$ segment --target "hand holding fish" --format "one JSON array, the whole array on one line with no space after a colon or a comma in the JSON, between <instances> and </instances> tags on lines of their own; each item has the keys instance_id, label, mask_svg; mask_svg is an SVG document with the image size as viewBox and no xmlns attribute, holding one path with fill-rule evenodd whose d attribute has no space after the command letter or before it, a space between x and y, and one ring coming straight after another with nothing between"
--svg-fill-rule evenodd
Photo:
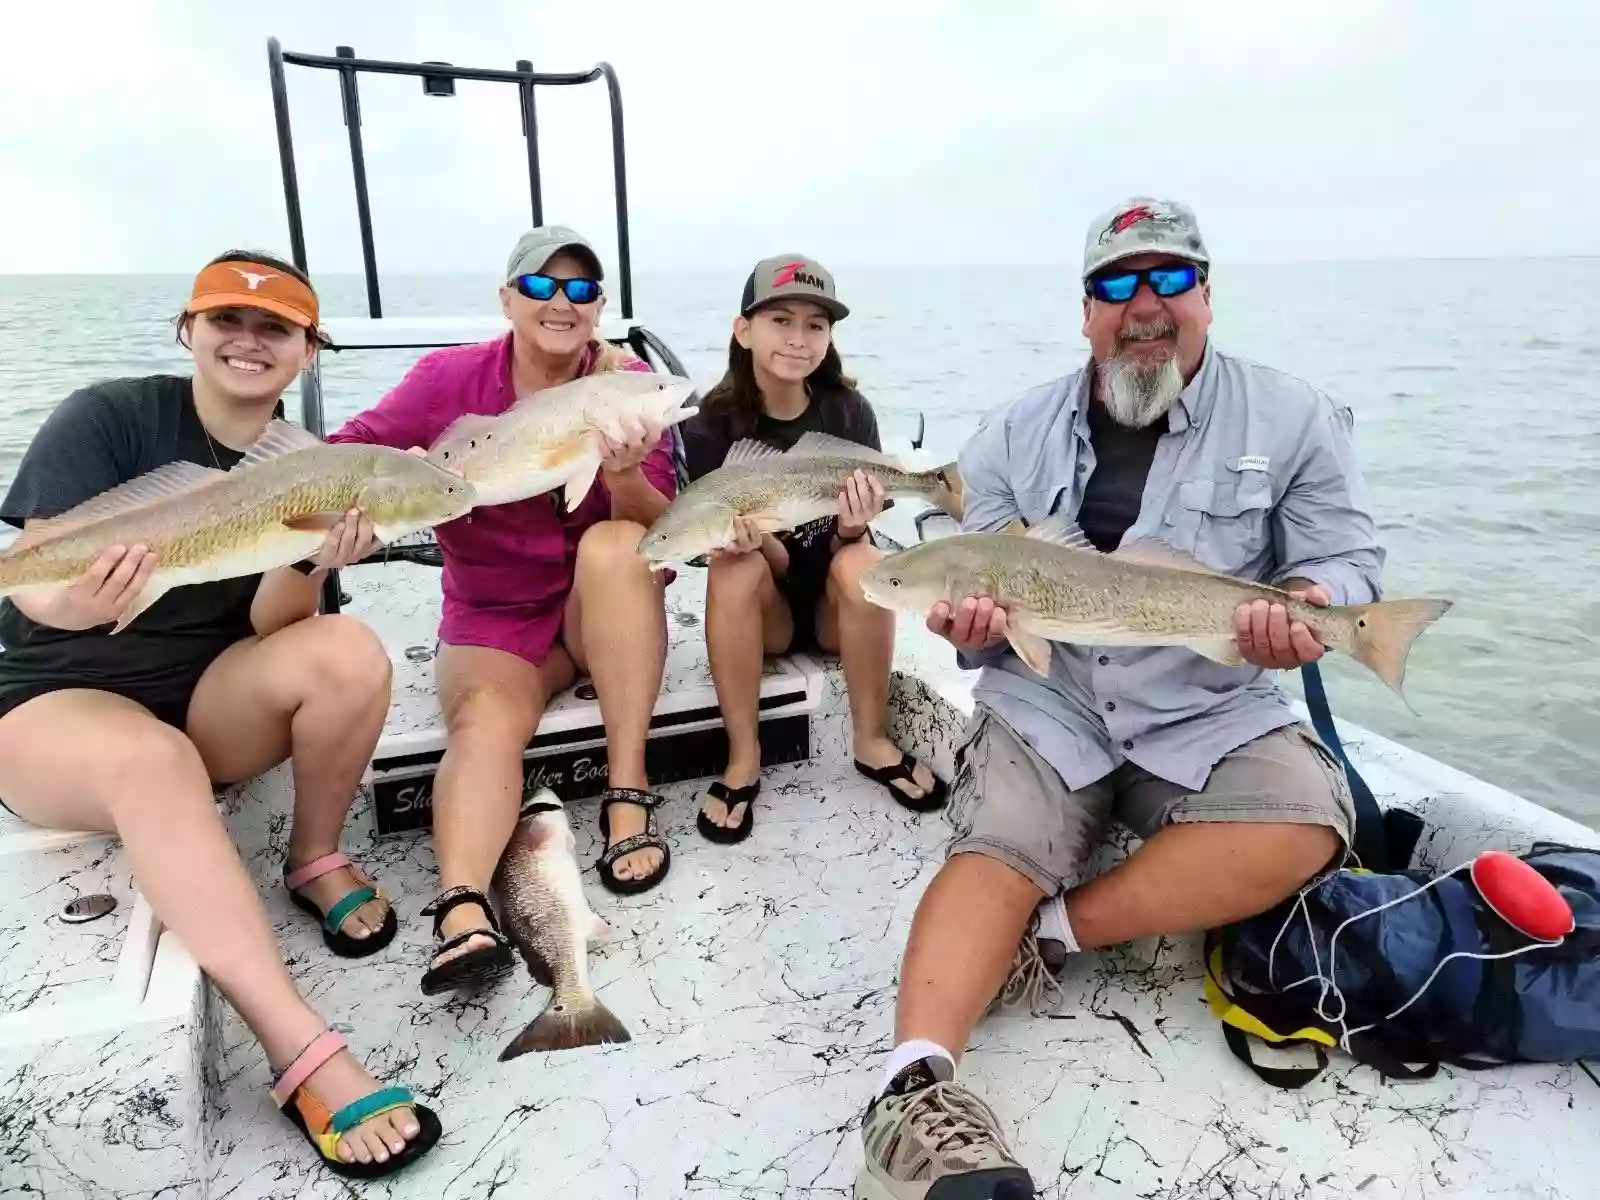
<instances>
[{"instance_id":1,"label":"hand holding fish","mask_svg":"<svg viewBox=\"0 0 1600 1200\"><path fill-rule=\"evenodd\" d=\"M884 509L885 491L879 480L857 468L847 477L838 497L838 535L842 541L853 541L863 533L872 520Z\"/></svg>"},{"instance_id":2,"label":"hand holding fish","mask_svg":"<svg viewBox=\"0 0 1600 1200\"><path fill-rule=\"evenodd\" d=\"M942 600L934 604L927 617L926 624L929 630L951 642L960 652L975 653L990 649L1007 638L1008 620L1006 610L987 597L979 598L968 596L954 608Z\"/></svg>"},{"instance_id":3,"label":"hand holding fish","mask_svg":"<svg viewBox=\"0 0 1600 1200\"><path fill-rule=\"evenodd\" d=\"M157 553L143 545L108 547L93 560L83 575L69 586L51 594L44 603L24 604L26 614L39 623L62 630L80 631L119 621L132 603L145 588L156 566Z\"/></svg>"},{"instance_id":4,"label":"hand holding fish","mask_svg":"<svg viewBox=\"0 0 1600 1200\"><path fill-rule=\"evenodd\" d=\"M1315 634L1302 621L1290 621L1285 605L1260 599L1239 606L1234 613L1234 623L1241 657L1250 664L1269 669L1290 670L1319 660L1324 655L1324 647ZM1328 607L1332 598L1321 584L1302 591L1291 591L1291 595L1319 607Z\"/></svg>"},{"instance_id":5,"label":"hand holding fish","mask_svg":"<svg viewBox=\"0 0 1600 1200\"><path fill-rule=\"evenodd\" d=\"M377 544L371 520L357 509L352 509L328 530L323 544L313 560L319 570L341 569L350 566L371 554Z\"/></svg>"},{"instance_id":6,"label":"hand holding fish","mask_svg":"<svg viewBox=\"0 0 1600 1200\"><path fill-rule=\"evenodd\" d=\"M761 550L764 535L754 520L743 516L735 516L732 521L734 539L732 543L715 548L710 553L712 557L735 557Z\"/></svg>"},{"instance_id":7,"label":"hand holding fish","mask_svg":"<svg viewBox=\"0 0 1600 1200\"><path fill-rule=\"evenodd\" d=\"M663 435L663 426L647 417L629 413L619 414L613 428L600 430L602 454L600 464L603 470L615 474L636 468L655 450Z\"/></svg>"}]
</instances>

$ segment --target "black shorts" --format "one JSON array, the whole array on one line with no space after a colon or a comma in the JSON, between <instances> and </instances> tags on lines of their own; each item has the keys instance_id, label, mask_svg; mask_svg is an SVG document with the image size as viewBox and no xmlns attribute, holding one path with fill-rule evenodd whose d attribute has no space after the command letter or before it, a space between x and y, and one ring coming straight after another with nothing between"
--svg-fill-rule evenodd
<instances>
[{"instance_id":1,"label":"black shorts","mask_svg":"<svg viewBox=\"0 0 1600 1200\"><path fill-rule=\"evenodd\" d=\"M794 562L784 576L775 581L780 594L790 609L794 634L784 652L825 652L817 642L816 629L817 612L825 594L831 560L813 556Z\"/></svg>"},{"instance_id":2,"label":"black shorts","mask_svg":"<svg viewBox=\"0 0 1600 1200\"><path fill-rule=\"evenodd\" d=\"M124 697L148 709L157 719L181 731L186 729L190 699L207 669L236 639L224 637L138 645L136 669L116 671L108 679L103 673L72 669L74 664L40 660L28 650L0 652L0 718L29 701L45 694L70 689L94 690Z\"/></svg>"}]
</instances>

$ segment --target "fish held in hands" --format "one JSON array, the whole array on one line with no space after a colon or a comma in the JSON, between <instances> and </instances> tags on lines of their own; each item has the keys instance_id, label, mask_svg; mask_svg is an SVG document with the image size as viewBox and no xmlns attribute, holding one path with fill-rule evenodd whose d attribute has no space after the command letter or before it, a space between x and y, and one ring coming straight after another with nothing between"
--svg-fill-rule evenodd
<instances>
[{"instance_id":1,"label":"fish held in hands","mask_svg":"<svg viewBox=\"0 0 1600 1200\"><path fill-rule=\"evenodd\" d=\"M437 438L425 456L430 463L459 474L475 487L478 505L507 504L563 488L566 510L574 509L589 491L601 464L603 445L601 432L621 441L624 421L649 422L663 430L696 414L693 381L677 376L619 370L584 376L564 384L528 394L496 417L470 413L457 419Z\"/></svg>"},{"instance_id":2,"label":"fish held in hands","mask_svg":"<svg viewBox=\"0 0 1600 1200\"><path fill-rule=\"evenodd\" d=\"M888 499L924 499L959 518L961 501L952 484L954 465L928 470L910 470L891 456L828 434L806 433L786 452L752 438L734 443L721 466L685 487L642 537L638 551L655 567L684 562L735 542L734 517L748 518L764 533L780 533L838 513L838 497L848 477L858 470L878 481Z\"/></svg>"},{"instance_id":3,"label":"fish held in hands","mask_svg":"<svg viewBox=\"0 0 1600 1200\"><path fill-rule=\"evenodd\" d=\"M226 471L185 461L170 463L106 491L56 517L29 524L0 557L0 595L41 594L71 586L108 547L146 545L157 562L147 584L112 630L118 633L171 588L261 573L303 561L319 551L328 530L354 508L370 519L376 538L383 543L452 520L470 511L475 499L471 484L414 456L385 446L324 442L300 426L275 418L236 466Z\"/></svg>"},{"instance_id":4,"label":"fish held in hands","mask_svg":"<svg viewBox=\"0 0 1600 1200\"><path fill-rule=\"evenodd\" d=\"M1141 539L1105 554L1095 549L1075 524L1057 516L1027 529L951 535L892 554L862 573L865 598L879 606L924 615L940 600L954 607L967 597L990 598L1007 613L1008 640L1022 661L1041 677L1049 674L1052 641L1107 646L1182 646L1224 665L1241 666L1233 615L1240 604L1261 599L1285 605L1290 620L1304 623L1325 647L1346 653L1369 669L1404 700L1403 683L1408 654L1415 639L1453 605L1447 599L1407 599L1325 607L1313 605L1277 588L1222 575L1159 539Z\"/></svg>"},{"instance_id":5,"label":"fish held in hands","mask_svg":"<svg viewBox=\"0 0 1600 1200\"><path fill-rule=\"evenodd\" d=\"M632 1040L628 1031L596 995L590 982L587 963L587 945L608 931L608 925L591 910L582 890L574 840L562 803L547 789L540 789L521 816L493 877L494 899L505 929L536 979L552 988L547 1007L500 1052L502 1062L532 1051L550 1051Z\"/></svg>"}]
</instances>

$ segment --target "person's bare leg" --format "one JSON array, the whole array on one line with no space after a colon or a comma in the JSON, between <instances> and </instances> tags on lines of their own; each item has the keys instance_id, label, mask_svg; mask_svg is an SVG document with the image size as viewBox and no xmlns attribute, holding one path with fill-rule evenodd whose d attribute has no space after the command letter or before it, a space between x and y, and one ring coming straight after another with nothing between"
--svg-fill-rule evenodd
<instances>
[{"instance_id":1,"label":"person's bare leg","mask_svg":"<svg viewBox=\"0 0 1600 1200\"><path fill-rule=\"evenodd\" d=\"M298 996L256 891L217 811L207 771L193 742L131 701L101 692L69 689L33 699L0 719L0 795L20 817L45 827L117 833L139 888L162 923L172 929L260 1041L275 1075L329 1025ZM340 1143L339 1155L347 1161L385 1161L421 1130L411 1110L398 1110L364 1122ZM375 1082L346 1051L310 1075L309 1087L334 1110L373 1090Z\"/></svg>"},{"instance_id":2,"label":"person's bare leg","mask_svg":"<svg viewBox=\"0 0 1600 1200\"><path fill-rule=\"evenodd\" d=\"M1166 825L1119 865L1095 879L1066 893L1065 904L1073 935L1082 949L1099 948L1151 935L1180 935L1210 929L1260 913L1292 894L1329 863L1342 842L1333 828L1316 824L1215 822L1195 822Z\"/></svg>"},{"instance_id":3,"label":"person's bare leg","mask_svg":"<svg viewBox=\"0 0 1600 1200\"><path fill-rule=\"evenodd\" d=\"M708 661L729 746L728 761L720 779L730 789L754 784L761 772L759 737L759 695L764 655L785 651L793 637L793 619L764 555L758 551L733 557L713 556L708 572L705 627ZM703 804L708 817L716 825L733 828L743 822L746 803L736 804L731 812L720 798L708 797Z\"/></svg>"},{"instance_id":4,"label":"person's bare leg","mask_svg":"<svg viewBox=\"0 0 1600 1200\"><path fill-rule=\"evenodd\" d=\"M636 551L645 529L635 522L605 520L587 529L578 547L573 591L568 606L562 639L579 669L593 680L607 741L608 786L648 790L644 751L653 710L660 693L666 653L665 585ZM646 830L648 812L638 805L618 804L610 808L608 846ZM613 870L618 879L646 878L661 866L662 854L657 848L643 848L616 861Z\"/></svg>"},{"instance_id":5,"label":"person's bare leg","mask_svg":"<svg viewBox=\"0 0 1600 1200\"><path fill-rule=\"evenodd\" d=\"M513 833L523 793L523 753L550 699L573 681L573 667L567 652L557 644L540 667L508 652L488 647L443 644L435 663L436 687L447 730L448 746L434 778L433 831L441 892L455 886L468 886L486 893L495 867ZM488 929L488 916L475 904L460 904L445 915L440 925L445 938L473 929ZM492 942L479 936L432 960L437 964Z\"/></svg>"},{"instance_id":6,"label":"person's bare leg","mask_svg":"<svg viewBox=\"0 0 1600 1200\"><path fill-rule=\"evenodd\" d=\"M843 547L831 562L825 593L819 605L816 624L818 642L827 652L838 653L846 682L852 721L854 758L870 767L885 768L899 763L903 753L887 734L887 702L895 632L895 613L866 601L859 584L861 573L884 556L876 548L864 541ZM927 795L936 783L928 766L918 762L913 770L913 781L897 780L891 784L913 801Z\"/></svg>"},{"instance_id":7,"label":"person's bare leg","mask_svg":"<svg viewBox=\"0 0 1600 1200\"><path fill-rule=\"evenodd\" d=\"M294 780L294 811L286 864L292 869L338 850L348 813L382 731L390 701L391 665L382 643L369 627L351 616L318 615L295 623L267 637L247 639L220 655L204 673L191 700L186 729L213 780L234 781L249 778L289 758ZM371 882L361 872L345 867L308 882L298 891L327 913L349 891ZM353 938L367 936L379 929L389 905L379 897L356 909L340 927Z\"/></svg>"},{"instance_id":8,"label":"person's bare leg","mask_svg":"<svg viewBox=\"0 0 1600 1200\"><path fill-rule=\"evenodd\" d=\"M901 968L894 1039L897 1044L923 1038L947 1049L958 1061L977 1022L1005 981L1019 940L1043 894L1031 880L999 860L980 853L956 853L944 864L918 904Z\"/></svg>"}]
</instances>

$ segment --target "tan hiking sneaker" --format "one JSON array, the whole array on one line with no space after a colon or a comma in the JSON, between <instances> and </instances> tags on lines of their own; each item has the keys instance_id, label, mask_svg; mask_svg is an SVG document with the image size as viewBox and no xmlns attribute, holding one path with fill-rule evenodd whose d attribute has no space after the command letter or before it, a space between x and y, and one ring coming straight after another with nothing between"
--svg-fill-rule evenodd
<instances>
[{"instance_id":1,"label":"tan hiking sneaker","mask_svg":"<svg viewBox=\"0 0 1600 1200\"><path fill-rule=\"evenodd\" d=\"M1037 919L1022 935L1007 978L987 1010L992 1013L1025 1000L1031 1013L1041 1015L1055 1012L1063 998L1063 991L1057 977L1060 967L1053 968L1041 950L1035 929Z\"/></svg>"},{"instance_id":2,"label":"tan hiking sneaker","mask_svg":"<svg viewBox=\"0 0 1600 1200\"><path fill-rule=\"evenodd\" d=\"M979 1097L953 1081L951 1064L941 1058L926 1058L898 1073L888 1090L871 1104L864 1119L862 1133L864 1156L854 1188L854 1200L1031 1200L1035 1193L1030 1174L1017 1161L1005 1141L997 1117Z\"/></svg>"}]
</instances>

